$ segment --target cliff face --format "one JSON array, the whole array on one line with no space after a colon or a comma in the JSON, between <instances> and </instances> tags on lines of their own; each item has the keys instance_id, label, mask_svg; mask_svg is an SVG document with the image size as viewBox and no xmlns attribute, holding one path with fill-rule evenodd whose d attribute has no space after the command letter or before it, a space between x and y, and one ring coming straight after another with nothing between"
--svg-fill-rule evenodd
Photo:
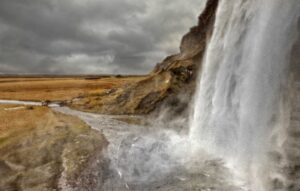
<instances>
[{"instance_id":1,"label":"cliff face","mask_svg":"<svg viewBox=\"0 0 300 191\"><path fill-rule=\"evenodd\" d=\"M203 12L198 19L198 25L191 28L189 32L183 36L180 46L180 53L178 54L167 57L163 62L158 64L154 69L153 73L160 73L164 71L174 71L180 67L184 67L190 71L190 73L195 71L200 65L201 60L207 44L209 40L212 33L216 10L218 5L218 0L209 0L206 5L206 7Z\"/></svg>"},{"instance_id":2,"label":"cliff face","mask_svg":"<svg viewBox=\"0 0 300 191\"><path fill-rule=\"evenodd\" d=\"M201 66L201 61L205 51L205 49L212 33L216 10L218 4L218 0L208 0L205 8L203 12L199 17L198 25L190 29L190 30L182 39L180 47L180 53L166 57L161 63L157 64L153 71L149 74L147 78L135 83L127 84L121 88L113 89L103 94L85 96L81 98L73 100L70 106L80 110L109 114L145 114L151 112L163 102L183 108L188 104L184 102L180 103L180 100L175 97L182 93L185 97L190 98L195 89L196 75Z\"/></svg>"}]
</instances>

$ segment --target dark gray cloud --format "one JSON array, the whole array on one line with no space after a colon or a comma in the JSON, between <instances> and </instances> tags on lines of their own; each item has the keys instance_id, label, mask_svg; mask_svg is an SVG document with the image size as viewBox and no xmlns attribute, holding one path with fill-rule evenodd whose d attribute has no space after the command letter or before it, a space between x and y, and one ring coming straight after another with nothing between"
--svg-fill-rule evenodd
<instances>
[{"instance_id":1,"label":"dark gray cloud","mask_svg":"<svg viewBox=\"0 0 300 191\"><path fill-rule=\"evenodd\" d=\"M187 32L189 28L197 22L197 16L203 6L205 0L191 0L187 1L177 0L150 0L144 1L136 0L14 0L0 0L0 73L28 73L65 74L88 74L111 73L147 73L158 62L167 55L177 52L180 40L183 34Z\"/></svg>"}]
</instances>

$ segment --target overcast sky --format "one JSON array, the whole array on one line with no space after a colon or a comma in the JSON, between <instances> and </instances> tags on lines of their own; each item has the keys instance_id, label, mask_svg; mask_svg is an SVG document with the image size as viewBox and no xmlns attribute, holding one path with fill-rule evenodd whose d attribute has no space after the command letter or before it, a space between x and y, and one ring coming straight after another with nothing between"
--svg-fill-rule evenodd
<instances>
[{"instance_id":1,"label":"overcast sky","mask_svg":"<svg viewBox=\"0 0 300 191\"><path fill-rule=\"evenodd\" d=\"M181 37L188 31L191 26L195 25L204 0L0 0L0 73L5 74L82 74L127 73L138 74L148 72L167 55L177 53Z\"/></svg>"}]
</instances>

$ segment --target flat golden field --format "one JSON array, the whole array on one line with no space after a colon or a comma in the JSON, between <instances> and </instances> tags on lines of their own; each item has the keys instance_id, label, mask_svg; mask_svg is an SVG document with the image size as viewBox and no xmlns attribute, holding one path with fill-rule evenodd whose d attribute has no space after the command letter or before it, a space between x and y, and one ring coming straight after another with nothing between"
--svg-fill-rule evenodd
<instances>
[{"instance_id":1,"label":"flat golden field","mask_svg":"<svg viewBox=\"0 0 300 191\"><path fill-rule=\"evenodd\" d=\"M145 76L124 76L120 77L116 76L92 77L87 77L82 76L78 77L0 77L0 99L13 100L40 101L46 100L53 101L65 101L79 96L86 95L101 93L109 89L118 87L128 83L135 82L141 80L145 78Z\"/></svg>"},{"instance_id":2,"label":"flat golden field","mask_svg":"<svg viewBox=\"0 0 300 191\"><path fill-rule=\"evenodd\" d=\"M9 105L1 104L0 107L0 144L2 139L11 134L18 132L26 131L30 129L35 128L38 124L42 122L42 120L48 119L48 114L51 113L48 107L35 107L35 109L26 109L30 107L15 105Z\"/></svg>"},{"instance_id":3,"label":"flat golden field","mask_svg":"<svg viewBox=\"0 0 300 191\"><path fill-rule=\"evenodd\" d=\"M0 148L7 139L11 140L19 137L26 133L27 133L37 128L43 130L47 127L52 127L61 125L66 124L70 124L75 127L87 127L85 124L75 117L68 116L53 112L50 108L46 107L34 106L10 105L0 104Z\"/></svg>"},{"instance_id":4,"label":"flat golden field","mask_svg":"<svg viewBox=\"0 0 300 191\"><path fill-rule=\"evenodd\" d=\"M59 186L57 184L63 173L69 181L77 181L77 175L84 169L89 168L90 161L98 156L97 161L101 159L97 154L101 152L103 148L107 146L107 142L104 136L99 132L92 129L82 121L75 117L56 112L47 107L35 106L10 105L0 104L0 185L0 190L58 190Z\"/></svg>"}]
</instances>

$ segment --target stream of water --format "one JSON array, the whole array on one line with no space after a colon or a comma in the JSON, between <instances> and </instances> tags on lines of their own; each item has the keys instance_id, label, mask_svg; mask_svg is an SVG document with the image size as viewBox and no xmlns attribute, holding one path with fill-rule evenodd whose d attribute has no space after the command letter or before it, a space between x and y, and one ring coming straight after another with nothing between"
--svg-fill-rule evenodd
<instances>
[{"instance_id":1,"label":"stream of water","mask_svg":"<svg viewBox=\"0 0 300 191\"><path fill-rule=\"evenodd\" d=\"M222 191L240 191L243 189L238 186L235 179L232 174L220 159L211 156L202 150L193 150L188 135L185 131L181 133L178 131L166 128L166 125L158 123L150 123L147 125L129 124L119 119L133 116L123 116L101 115L73 110L67 107L60 107L57 105L49 105L54 111L78 117L90 126L104 134L109 143L108 147L104 155L109 160L109 170L104 184L101 189L105 191L109 191L113 190L118 191L155 191L164 191L168 190L177 191L209 191L213 190ZM0 104L4 104L41 106L42 102L34 102L11 100L1 100ZM23 109L19 105L13 109ZM99 188L91 188L91 190L96 190ZM181 124L187 126L187 123Z\"/></svg>"},{"instance_id":2,"label":"stream of water","mask_svg":"<svg viewBox=\"0 0 300 191\"><path fill-rule=\"evenodd\" d=\"M102 115L77 111L64 107L56 107L54 110L65 114L77 116L93 128L102 132L110 143L106 152L106 156L110 162L110 172L105 183L103 190L112 190L123 191L127 190L136 191L164 191L168 190L177 191L182 191L186 190L193 191L209 191L213 190L222 191L239 191L243 189L237 186L233 176L223 164L221 160L212 157L202 151L193 152L192 146L186 133L180 133L166 128L162 126L152 125L145 126L130 124L117 120L118 116Z\"/></svg>"},{"instance_id":3,"label":"stream of water","mask_svg":"<svg viewBox=\"0 0 300 191\"><path fill-rule=\"evenodd\" d=\"M214 155L223 159L246 183L248 188L254 191L285 190L290 190L286 184L284 176L277 167L280 163L269 156L273 154L284 158L283 143L286 138L285 133L289 126L290 103L289 98L289 81L290 59L293 46L297 39L297 23L300 12L300 0L241 0L229 1L221 0L217 12L215 27L213 35L208 47L199 80L194 109L191 115L190 137L194 144ZM278 182L275 186L272 182ZM282 183L278 184L279 178Z\"/></svg>"},{"instance_id":4,"label":"stream of water","mask_svg":"<svg viewBox=\"0 0 300 191\"><path fill-rule=\"evenodd\" d=\"M290 67L291 53L298 34L297 25L300 13L300 0L239 0L231 1L221 0L217 11L213 34L208 46L199 77L194 106L190 114L190 123L181 124L190 130L188 134L166 128L163 124L154 123L147 125L135 125L116 120L114 116L100 115L75 111L65 107L52 107L56 111L79 117L93 128L103 132L110 143L106 152L106 156L110 162L110 172L102 190L125 190L148 191L152 190L163 191L168 190L177 191L190 190L213 191L237 191L241 190L262 191L280 190L285 191L299 190L294 184L292 188L290 181L283 168L289 164L284 144L288 138L287 131L291 123L299 127L299 121L300 101L294 102L292 107L290 98L291 90ZM0 100L0 104L42 105L43 103ZM300 89L298 83L293 83L297 93ZM295 120L290 122L291 116Z\"/></svg>"}]
</instances>

